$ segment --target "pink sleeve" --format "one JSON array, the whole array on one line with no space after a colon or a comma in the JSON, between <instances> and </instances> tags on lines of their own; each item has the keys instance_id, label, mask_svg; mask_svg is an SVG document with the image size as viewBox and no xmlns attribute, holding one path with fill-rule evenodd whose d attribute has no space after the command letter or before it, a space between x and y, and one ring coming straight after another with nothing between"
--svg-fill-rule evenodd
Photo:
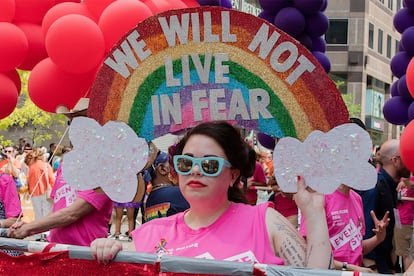
<instances>
[{"instance_id":1,"label":"pink sleeve","mask_svg":"<svg viewBox=\"0 0 414 276\"><path fill-rule=\"evenodd\" d=\"M0 198L3 202L4 205L6 218L19 216L22 211L20 201L15 184L14 180L8 175L4 174L5 175L0 176Z\"/></svg>"}]
</instances>

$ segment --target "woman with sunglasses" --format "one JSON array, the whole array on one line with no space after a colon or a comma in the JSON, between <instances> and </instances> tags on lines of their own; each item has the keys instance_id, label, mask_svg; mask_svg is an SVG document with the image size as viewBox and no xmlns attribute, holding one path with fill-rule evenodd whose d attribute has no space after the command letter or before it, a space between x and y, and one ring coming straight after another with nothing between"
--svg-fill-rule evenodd
<instances>
[{"instance_id":1,"label":"woman with sunglasses","mask_svg":"<svg viewBox=\"0 0 414 276\"><path fill-rule=\"evenodd\" d=\"M173 159L175 169L178 175L181 192L191 206L187 211L169 217L157 219L144 224L131 233L135 240L128 249L162 255L171 255L245 262L256 262L264 264L282 264L300 267L308 267L329 269L332 265L332 257L325 217L323 195L307 191L303 180L298 175L298 191L295 197L298 206L306 216L311 218L306 242L287 220L267 203L255 206L239 203L245 201L242 191L238 187L240 177L249 177L253 173L255 161L249 153L248 146L237 129L225 122L202 123L190 130L177 145ZM113 258L122 248L122 244L113 240L97 239L91 245L91 253L101 262L105 263Z\"/></svg>"}]
</instances>

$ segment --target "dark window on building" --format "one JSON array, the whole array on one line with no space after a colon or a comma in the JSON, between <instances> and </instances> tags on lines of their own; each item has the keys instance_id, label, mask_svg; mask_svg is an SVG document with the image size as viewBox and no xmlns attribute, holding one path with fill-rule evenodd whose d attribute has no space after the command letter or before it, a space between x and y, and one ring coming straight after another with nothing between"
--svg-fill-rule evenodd
<instances>
[{"instance_id":1,"label":"dark window on building","mask_svg":"<svg viewBox=\"0 0 414 276\"><path fill-rule=\"evenodd\" d=\"M388 8L391 10L393 10L393 0L388 0Z\"/></svg>"},{"instance_id":2,"label":"dark window on building","mask_svg":"<svg viewBox=\"0 0 414 276\"><path fill-rule=\"evenodd\" d=\"M384 0L379 0L379 3L380 1L383 5L384 4Z\"/></svg>"},{"instance_id":3,"label":"dark window on building","mask_svg":"<svg viewBox=\"0 0 414 276\"><path fill-rule=\"evenodd\" d=\"M387 45L386 54L387 58L391 58L392 52L392 37L389 35L387 35Z\"/></svg>"},{"instance_id":4,"label":"dark window on building","mask_svg":"<svg viewBox=\"0 0 414 276\"><path fill-rule=\"evenodd\" d=\"M337 73L330 73L329 75L333 81L334 81L337 86L339 91L343 94L345 94L347 93L348 75L347 73L335 72Z\"/></svg>"},{"instance_id":5,"label":"dark window on building","mask_svg":"<svg viewBox=\"0 0 414 276\"><path fill-rule=\"evenodd\" d=\"M368 47L372 49L374 48L374 25L371 23L369 23L369 31L368 35L369 33L368 42Z\"/></svg>"},{"instance_id":6,"label":"dark window on building","mask_svg":"<svg viewBox=\"0 0 414 276\"><path fill-rule=\"evenodd\" d=\"M379 29L378 30L378 53L382 54L383 52L383 30Z\"/></svg>"},{"instance_id":7,"label":"dark window on building","mask_svg":"<svg viewBox=\"0 0 414 276\"><path fill-rule=\"evenodd\" d=\"M398 53L399 51L399 40L395 40L395 49L394 54Z\"/></svg>"},{"instance_id":8,"label":"dark window on building","mask_svg":"<svg viewBox=\"0 0 414 276\"><path fill-rule=\"evenodd\" d=\"M326 34L325 33L325 37L327 44L347 44L348 42L348 20L346 19L331 19L329 28Z\"/></svg>"}]
</instances>

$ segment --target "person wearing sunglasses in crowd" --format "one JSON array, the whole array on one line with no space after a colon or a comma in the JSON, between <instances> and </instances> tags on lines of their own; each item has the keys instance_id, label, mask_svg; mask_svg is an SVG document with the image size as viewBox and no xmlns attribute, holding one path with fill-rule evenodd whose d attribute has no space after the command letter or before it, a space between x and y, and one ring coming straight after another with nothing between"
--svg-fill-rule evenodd
<instances>
[{"instance_id":1,"label":"person wearing sunglasses in crowd","mask_svg":"<svg viewBox=\"0 0 414 276\"><path fill-rule=\"evenodd\" d=\"M298 206L308 219L308 238L306 242L287 220L272 207L271 202L253 206L241 203L246 200L238 185L240 177L248 177L252 175L255 167L255 161L249 154L248 145L241 136L239 130L225 122L210 122L201 124L189 130L176 147L174 154L174 167L178 175L179 186L185 198L190 203L190 208L184 212L167 217L153 220L144 224L132 232L134 242L128 249L160 255L169 255L266 264L283 264L299 267L332 268L332 253L328 237L328 232L325 216L323 195L308 190L302 177L298 176L298 191L294 198ZM108 263L123 247L119 241L108 239L98 239L91 243L91 253L100 263Z\"/></svg>"}]
</instances>

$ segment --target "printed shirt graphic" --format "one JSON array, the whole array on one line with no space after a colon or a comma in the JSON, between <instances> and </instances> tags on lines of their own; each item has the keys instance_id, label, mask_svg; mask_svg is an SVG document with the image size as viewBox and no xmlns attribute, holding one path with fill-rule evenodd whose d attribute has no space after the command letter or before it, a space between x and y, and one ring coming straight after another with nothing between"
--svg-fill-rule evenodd
<instances>
[{"instance_id":1,"label":"printed shirt graphic","mask_svg":"<svg viewBox=\"0 0 414 276\"><path fill-rule=\"evenodd\" d=\"M188 203L182 195L178 186L165 186L158 189L151 191L147 199L145 206L145 219L147 222L153 219L158 218L169 216L186 210L190 207Z\"/></svg>"},{"instance_id":2,"label":"printed shirt graphic","mask_svg":"<svg viewBox=\"0 0 414 276\"><path fill-rule=\"evenodd\" d=\"M284 264L283 259L276 257L272 250L265 223L265 214L267 208L273 208L272 203L266 203L255 206L243 204L232 203L226 212L211 225L195 230L188 227L184 221L185 212L164 218L156 219L144 224L132 232L136 249L139 252L146 252L161 255L170 255L242 262L256 262L266 264Z\"/></svg>"},{"instance_id":3,"label":"printed shirt graphic","mask_svg":"<svg viewBox=\"0 0 414 276\"><path fill-rule=\"evenodd\" d=\"M54 200L53 212L57 211L71 205L76 199L78 197L83 199L93 206L95 210L71 224L67 226L51 229L50 233L47 241L59 243L85 246L89 246L92 241L97 238L102 238L107 236L107 226L112 212L113 204L112 200L106 195L97 193L93 190L76 191L62 179L61 165L57 171L56 180L51 195Z\"/></svg>"},{"instance_id":4,"label":"printed shirt graphic","mask_svg":"<svg viewBox=\"0 0 414 276\"><path fill-rule=\"evenodd\" d=\"M346 195L337 190L333 193L325 196L325 209L330 240L335 260L361 266L362 264L362 246L363 236L365 232L365 225L364 221L362 199L357 193L352 190L351 189L349 195ZM300 231L302 235L306 236L306 221L304 221L302 216Z\"/></svg>"}]
</instances>

